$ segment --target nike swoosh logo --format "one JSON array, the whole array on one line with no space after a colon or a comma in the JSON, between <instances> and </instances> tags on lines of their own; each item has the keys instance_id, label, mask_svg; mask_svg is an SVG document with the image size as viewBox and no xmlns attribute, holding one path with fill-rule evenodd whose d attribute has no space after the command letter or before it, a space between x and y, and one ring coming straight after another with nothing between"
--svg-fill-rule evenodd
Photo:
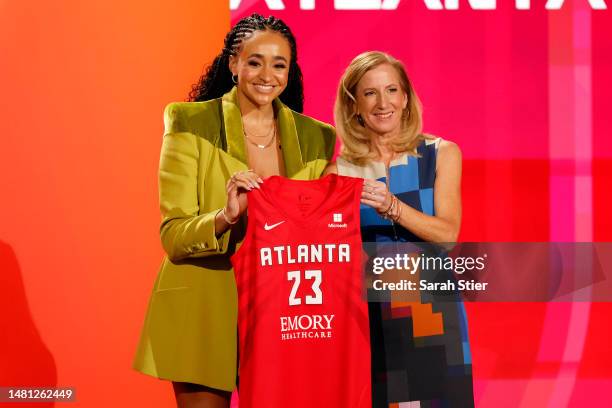
<instances>
[{"instance_id":1,"label":"nike swoosh logo","mask_svg":"<svg viewBox=\"0 0 612 408\"><path fill-rule=\"evenodd\" d=\"M275 224L269 225L268 226L267 222L265 223L264 228L267 231L271 230L276 227L285 222L286 221L281 221Z\"/></svg>"}]
</instances>

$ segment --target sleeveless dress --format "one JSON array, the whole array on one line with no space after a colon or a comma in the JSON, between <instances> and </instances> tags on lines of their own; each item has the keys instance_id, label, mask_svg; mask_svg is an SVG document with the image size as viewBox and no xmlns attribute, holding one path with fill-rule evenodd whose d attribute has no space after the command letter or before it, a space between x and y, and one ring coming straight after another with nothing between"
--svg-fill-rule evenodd
<instances>
[{"instance_id":1,"label":"sleeveless dress","mask_svg":"<svg viewBox=\"0 0 612 408\"><path fill-rule=\"evenodd\" d=\"M421 303L393 302L369 302L369 311L371 347L372 389L373 408L424 407L474 407L471 357L468 339L467 324L465 309L461 301L428 303L431 299L424 301L421 293ZM417 149L418 157L405 154L392 161L388 169L383 162L371 162L363 166L357 166L339 157L337 161L338 174L379 180L387 183L390 191L406 204L428 215L434 215L434 185L436 174L436 160L441 138L423 140ZM372 208L362 204L360 209L362 238L363 242L418 242L422 240L400 225L384 219Z\"/></svg>"}]
</instances>

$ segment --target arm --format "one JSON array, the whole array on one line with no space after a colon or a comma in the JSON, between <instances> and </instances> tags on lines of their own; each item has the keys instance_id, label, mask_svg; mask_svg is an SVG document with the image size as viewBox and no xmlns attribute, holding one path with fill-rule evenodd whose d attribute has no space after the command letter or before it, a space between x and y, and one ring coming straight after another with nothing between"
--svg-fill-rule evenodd
<instances>
[{"instance_id":1,"label":"arm","mask_svg":"<svg viewBox=\"0 0 612 408\"><path fill-rule=\"evenodd\" d=\"M197 142L196 136L183 127L179 105L171 104L166 109L165 114L166 132L163 139L160 162L159 175L159 190L160 206L163 218L160 228L160 232L162 245L170 260L175 261L191 257L201 257L226 253L228 247L230 231L218 209L205 213L199 214L199 206L197 193L198 185L198 173L206 170L198 168L200 151Z\"/></svg>"},{"instance_id":2,"label":"arm","mask_svg":"<svg viewBox=\"0 0 612 408\"><path fill-rule=\"evenodd\" d=\"M424 241L444 243L451 243L456 241L459 232L461 220L461 194L460 190L461 174L461 153L457 145L448 141L442 141L437 154L436 169L436 178L434 186L434 199L435 215L431 216L423 213L402 202L397 200L398 207L394 207L390 216L403 227L409 230ZM374 180L365 180L362 196L362 203L371 206L381 214L391 208L392 195L387 189L385 183Z\"/></svg>"},{"instance_id":3,"label":"arm","mask_svg":"<svg viewBox=\"0 0 612 408\"><path fill-rule=\"evenodd\" d=\"M461 221L461 193L460 188L462 167L460 150L456 144L448 141L442 141L439 148L436 164L436 178L434 186L434 198L435 216L427 215L405 204L398 201L401 207L401 216L398 221L404 228L408 229L423 240L433 242L455 242L459 233Z\"/></svg>"}]
</instances>

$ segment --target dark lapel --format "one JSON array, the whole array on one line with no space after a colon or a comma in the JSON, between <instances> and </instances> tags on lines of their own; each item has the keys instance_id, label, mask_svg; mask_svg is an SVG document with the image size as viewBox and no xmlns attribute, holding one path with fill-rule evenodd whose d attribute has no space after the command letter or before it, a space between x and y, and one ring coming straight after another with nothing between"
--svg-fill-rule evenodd
<instances>
[{"instance_id":1,"label":"dark lapel","mask_svg":"<svg viewBox=\"0 0 612 408\"><path fill-rule=\"evenodd\" d=\"M244 139L243 127L241 117L241 113L237 104L236 87L234 87L222 97L222 105L224 126L227 143L227 153L244 163L247 164L246 149Z\"/></svg>"},{"instance_id":2,"label":"dark lapel","mask_svg":"<svg viewBox=\"0 0 612 408\"><path fill-rule=\"evenodd\" d=\"M291 177L304 167L300 146L294 118L292 111L277 98L274 102L274 106L277 113L277 120L285 168L287 177Z\"/></svg>"}]
</instances>

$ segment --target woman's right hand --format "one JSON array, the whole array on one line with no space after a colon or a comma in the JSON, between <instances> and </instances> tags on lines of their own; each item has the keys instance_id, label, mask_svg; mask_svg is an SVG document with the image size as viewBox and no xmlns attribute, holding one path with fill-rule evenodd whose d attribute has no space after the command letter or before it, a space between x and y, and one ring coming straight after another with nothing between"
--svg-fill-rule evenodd
<instances>
[{"instance_id":1,"label":"woman's right hand","mask_svg":"<svg viewBox=\"0 0 612 408\"><path fill-rule=\"evenodd\" d=\"M225 215L229 221L233 222L237 221L244 212L248 206L247 197L247 192L252 190L254 188L260 188L260 184L264 182L261 177L256 174L254 170L251 169L247 171L242 171L234 173L228 181L226 186L227 198L227 203L225 209L224 208Z\"/></svg>"}]
</instances>

